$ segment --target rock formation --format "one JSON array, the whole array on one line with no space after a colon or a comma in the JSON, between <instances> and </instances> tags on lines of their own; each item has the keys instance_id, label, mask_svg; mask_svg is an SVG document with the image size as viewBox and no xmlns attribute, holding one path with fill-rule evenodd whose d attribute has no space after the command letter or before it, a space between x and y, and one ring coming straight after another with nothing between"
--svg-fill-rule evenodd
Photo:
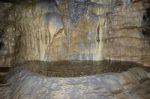
<instances>
[{"instance_id":1,"label":"rock formation","mask_svg":"<svg viewBox=\"0 0 150 99\"><path fill-rule=\"evenodd\" d=\"M150 95L149 90L150 92L149 84L150 86L150 81L149 76L150 76L144 69L140 68L133 68L121 73L109 73L101 74L101 69L99 64L99 68L95 69L94 67L92 70L92 65L85 66L88 64L86 63L82 64L74 62L75 63L64 64L66 65L59 63L61 64L51 64L44 62L39 62L35 61L37 62L30 62L20 65L15 69L8 74L6 78L8 83L7 84L1 92L0 90L0 98L5 99L149 99ZM49 75L47 75L47 70L50 70ZM60 69L55 69L58 67L63 67ZM78 70L81 71L79 76ZM95 74L90 74L92 73L89 71L91 71ZM94 73L95 70L98 71ZM75 66L72 65L77 65Z\"/></svg>"},{"instance_id":2,"label":"rock formation","mask_svg":"<svg viewBox=\"0 0 150 99\"><path fill-rule=\"evenodd\" d=\"M150 76L149 72L150 62L150 13L150 0L0 0L0 99L150 99ZM12 68L11 72L8 70Z\"/></svg>"},{"instance_id":3,"label":"rock formation","mask_svg":"<svg viewBox=\"0 0 150 99\"><path fill-rule=\"evenodd\" d=\"M147 66L149 65L149 31L149 27L148 22L149 18L148 14L149 4L149 0L54 0L49 1L45 0L29 0L25 2L24 1L15 3L8 7L5 19L7 24L5 27L1 27L5 35L4 44L5 51L9 57L12 63L21 63L25 61L35 60L48 61L71 60L111 60L132 61L142 63ZM15 56L10 56L13 54Z\"/></svg>"}]
</instances>

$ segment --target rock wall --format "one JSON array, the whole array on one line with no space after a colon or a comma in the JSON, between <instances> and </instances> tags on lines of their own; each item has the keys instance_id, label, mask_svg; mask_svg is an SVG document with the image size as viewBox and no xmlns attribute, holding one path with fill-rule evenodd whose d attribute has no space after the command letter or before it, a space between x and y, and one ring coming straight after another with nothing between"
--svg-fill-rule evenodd
<instances>
[{"instance_id":1,"label":"rock wall","mask_svg":"<svg viewBox=\"0 0 150 99\"><path fill-rule=\"evenodd\" d=\"M11 16L13 12L13 11L11 12L10 10L12 6L12 4L10 3L1 3L0 1L0 67L6 66L10 66L12 63L13 56L15 47L14 48L15 42L15 36L16 34L14 30L15 30L14 23L14 18L13 20Z\"/></svg>"},{"instance_id":2,"label":"rock wall","mask_svg":"<svg viewBox=\"0 0 150 99\"><path fill-rule=\"evenodd\" d=\"M145 38L145 34L143 32L148 24L144 23L149 19L146 16L146 21L143 19L146 15L149 4L148 0L53 0L49 1L45 0L28 0L31 2L22 2L18 4L14 4L10 12L9 16L11 16L9 20L11 20L12 17L14 30L16 31L9 33L13 35L9 35L8 30L5 34L10 38L15 40L10 42L6 45L9 45L11 50L14 54L13 61L15 63L21 63L25 61L32 60L51 61L74 60L111 60L132 61L142 63L147 66L150 65L150 50L149 39ZM13 42L14 46L11 46Z\"/></svg>"},{"instance_id":3,"label":"rock wall","mask_svg":"<svg viewBox=\"0 0 150 99\"><path fill-rule=\"evenodd\" d=\"M143 39L142 31L145 27L143 25L143 17L145 13L146 10L145 1L136 1L136 0L131 2L130 0L126 0L125 4L121 6L116 7L113 12L111 16L110 14L111 23L111 27L110 31L106 33L104 44L104 56L106 59L125 60L129 60L127 61L133 60L131 61L141 62L146 65L149 65L150 58L149 58L150 48L148 42L147 44L148 40Z\"/></svg>"},{"instance_id":4,"label":"rock wall","mask_svg":"<svg viewBox=\"0 0 150 99\"><path fill-rule=\"evenodd\" d=\"M24 68L23 70L22 66L24 65L20 66L9 74L7 79L8 83L5 89L1 90L0 93L0 98L5 99L57 99L149 99L149 94L150 88L148 87L150 84L149 74L144 70L140 68L133 68L121 73L109 73L101 74L88 75L89 71L86 76L70 77L61 77L64 75L60 75L58 78L57 76L56 78L57 73L55 73L56 75L49 75L53 77L48 77L44 75L38 74L41 73L36 71L32 72ZM33 68L36 66L37 67L42 69L39 70L47 70L44 65L39 67L39 64L32 64ZM69 72L61 71L64 72L63 74L67 73ZM26 64L27 66L32 67L30 66Z\"/></svg>"}]
</instances>

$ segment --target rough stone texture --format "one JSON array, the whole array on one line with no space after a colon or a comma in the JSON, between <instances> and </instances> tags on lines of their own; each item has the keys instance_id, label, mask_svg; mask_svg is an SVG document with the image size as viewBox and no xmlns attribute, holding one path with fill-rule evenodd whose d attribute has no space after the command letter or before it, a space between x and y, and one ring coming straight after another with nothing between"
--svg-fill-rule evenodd
<instances>
[{"instance_id":1,"label":"rough stone texture","mask_svg":"<svg viewBox=\"0 0 150 99\"><path fill-rule=\"evenodd\" d=\"M142 34L143 24L143 17L146 12L146 8L149 6L144 6L144 1L135 1L123 0L125 1L100 0L96 1L96 0L87 1L85 0L81 1L75 0L56 0L56 3L48 1L39 2L34 2L30 3L28 2L24 2L14 6L14 10L16 14L15 18L17 34L18 32L21 35L16 37L17 43L15 48L16 54L15 63L31 60L51 61L70 60L107 60L111 59L112 60L133 61L149 65L149 45L146 40Z\"/></svg>"},{"instance_id":2,"label":"rough stone texture","mask_svg":"<svg viewBox=\"0 0 150 99\"><path fill-rule=\"evenodd\" d=\"M23 65L18 65L18 67L9 73L9 74L6 78L2 79L3 83L1 83L1 76L0 79L0 99L150 99L150 75L145 70L138 68L138 64L132 64L125 61L132 61L143 64L146 66L150 66L150 38L149 33L150 29L148 24L150 17L148 14L150 3L148 0L29 0L25 1L15 0L11 2L15 4L7 3L0 3L0 27L0 66L11 66L11 64L23 63L25 61L37 60L50 62L51 66L46 63L39 63L33 62ZM81 60L83 63L81 65L70 60ZM111 60L119 60L124 62L118 64ZM106 61L106 62L99 63L101 59ZM92 60L89 62L83 62L85 60ZM58 64L52 64L54 60ZM122 71L129 69L126 73ZM68 66L67 61L71 61ZM136 68L128 69L135 66L136 66ZM93 61L99 61L95 64ZM110 60L108 64L106 60ZM114 72L122 72L120 73L112 73Z\"/></svg>"},{"instance_id":3,"label":"rough stone texture","mask_svg":"<svg viewBox=\"0 0 150 99\"><path fill-rule=\"evenodd\" d=\"M137 1L139 2L127 2L129 3L122 6L119 6L115 8L112 14L114 15L110 15L111 23L111 30L107 33L106 38L106 42L109 42L104 44L105 48L105 57L118 60L130 60L139 62L143 62L146 66L146 63L148 66L149 62L149 53L148 49L150 49L149 45L145 41L141 33L142 33L142 29L144 28L142 23L143 21L143 15L145 12L146 7L144 6L142 1ZM147 58L147 59L145 58L146 56Z\"/></svg>"},{"instance_id":4,"label":"rough stone texture","mask_svg":"<svg viewBox=\"0 0 150 99\"><path fill-rule=\"evenodd\" d=\"M86 0L53 0L49 1L45 0L27 0L29 1L17 3L10 7L11 10L8 10L9 14L6 18L10 24L4 29L5 35L5 39L4 41L6 46L5 52L10 54L7 54L9 62L6 63L21 63L25 61L32 60L50 61L71 60L113 60L130 61L134 61L139 63L143 63L145 66L149 66L150 62L149 57L150 50L148 35L149 26L147 22L149 19L147 13L149 6L149 0ZM5 62L5 59L1 60Z\"/></svg>"},{"instance_id":5,"label":"rough stone texture","mask_svg":"<svg viewBox=\"0 0 150 99\"><path fill-rule=\"evenodd\" d=\"M15 35L16 37L14 25L14 20L12 16L12 13L14 12L10 11L10 10L12 6L12 4L10 3L1 3L0 1L0 67L8 66L12 65L12 55L13 57L15 46L14 48L15 42Z\"/></svg>"},{"instance_id":6,"label":"rough stone texture","mask_svg":"<svg viewBox=\"0 0 150 99\"><path fill-rule=\"evenodd\" d=\"M0 95L1 97L7 94L6 96L10 98L7 99L148 99L150 98L149 87L150 83L150 79L147 72L141 68L133 68L128 70L128 71L120 73L110 73L89 75L87 72L87 75L74 77L61 77L64 75L57 77L54 75L51 77L47 77L49 76L38 74L41 72L33 71L35 72L22 68L23 67L19 67L13 71L8 75L7 79L9 86L4 88L9 88L1 91L0 94L2 94L5 90L5 94L1 95ZM44 70L44 68L43 68L39 70ZM4 98L2 99L6 99L8 98Z\"/></svg>"}]
</instances>

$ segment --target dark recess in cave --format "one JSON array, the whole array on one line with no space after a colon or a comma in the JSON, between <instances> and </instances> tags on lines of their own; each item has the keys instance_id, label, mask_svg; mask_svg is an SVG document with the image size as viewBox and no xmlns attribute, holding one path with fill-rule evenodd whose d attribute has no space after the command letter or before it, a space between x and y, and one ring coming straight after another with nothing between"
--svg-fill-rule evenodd
<instances>
[{"instance_id":1,"label":"dark recess in cave","mask_svg":"<svg viewBox=\"0 0 150 99\"><path fill-rule=\"evenodd\" d=\"M9 3L15 3L17 1L13 0L0 0L0 2L7 3L11 2Z\"/></svg>"},{"instance_id":2,"label":"dark recess in cave","mask_svg":"<svg viewBox=\"0 0 150 99\"><path fill-rule=\"evenodd\" d=\"M16 3L14 4L22 2L26 2L33 3L31 2L43 1L41 2L45 1L52 2L56 3L55 0L0 0L0 2L5 3Z\"/></svg>"},{"instance_id":3,"label":"dark recess in cave","mask_svg":"<svg viewBox=\"0 0 150 99\"><path fill-rule=\"evenodd\" d=\"M0 43L0 50L3 48L4 44L1 40ZM0 41L3 37L3 34L5 33L1 32L0 33Z\"/></svg>"},{"instance_id":4,"label":"dark recess in cave","mask_svg":"<svg viewBox=\"0 0 150 99\"><path fill-rule=\"evenodd\" d=\"M145 39L147 39L150 45L150 7L146 9L146 12L144 16L143 15L144 26L144 30L142 32L143 36L144 34Z\"/></svg>"},{"instance_id":5,"label":"dark recess in cave","mask_svg":"<svg viewBox=\"0 0 150 99\"><path fill-rule=\"evenodd\" d=\"M0 42L0 50L3 48L4 44L3 42Z\"/></svg>"}]
</instances>

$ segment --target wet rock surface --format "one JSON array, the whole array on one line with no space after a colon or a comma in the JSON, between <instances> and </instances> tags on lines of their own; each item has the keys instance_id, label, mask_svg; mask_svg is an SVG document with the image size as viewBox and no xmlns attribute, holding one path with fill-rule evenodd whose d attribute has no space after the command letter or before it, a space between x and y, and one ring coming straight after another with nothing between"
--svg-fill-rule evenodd
<instances>
[{"instance_id":1,"label":"wet rock surface","mask_svg":"<svg viewBox=\"0 0 150 99\"><path fill-rule=\"evenodd\" d=\"M3 8L8 8L7 10L1 9L1 14L7 16L5 18L6 22L1 22L1 29L4 33L4 37L1 41L5 44L1 53L6 53L1 59L1 63L8 66L14 63L21 63L25 61L37 60L44 61L48 61L75 60L114 60L131 61L142 63L146 66L149 66L150 59L149 50L150 49L148 36L149 32L149 19L148 10L150 4L148 0L50 0L28 0L15 3L11 2L8 4L1 2ZM1 18L4 19L4 17Z\"/></svg>"},{"instance_id":2,"label":"wet rock surface","mask_svg":"<svg viewBox=\"0 0 150 99\"><path fill-rule=\"evenodd\" d=\"M65 61L53 62L35 61L29 61L19 64L14 65L16 66L12 66L15 68L14 71L23 70L21 69L36 73L42 75L49 76L49 77L53 76L62 77L72 77L85 76L98 74L116 72L121 72L126 71L131 68L136 67L142 68L146 70L148 72L150 72L150 68L147 67L147 68L140 64L134 62L124 61L112 61L107 60L103 61L79 61L75 60L77 61Z\"/></svg>"},{"instance_id":3,"label":"wet rock surface","mask_svg":"<svg viewBox=\"0 0 150 99\"><path fill-rule=\"evenodd\" d=\"M0 72L0 99L150 99L150 78L149 69L143 66L150 66L149 21L149 10L150 4L149 0L25 0L27 1L19 0L3 0L0 3L0 67L13 67L14 69L8 73L10 74ZM102 62L97 62L101 60L107 60ZM83 62L77 62L76 60L79 60ZM118 61L111 61L113 60L120 60ZM46 62L40 62L42 61L48 61Z\"/></svg>"},{"instance_id":4,"label":"wet rock surface","mask_svg":"<svg viewBox=\"0 0 150 99\"><path fill-rule=\"evenodd\" d=\"M6 99L9 97L8 99L64 99L117 99L148 99L150 98L149 94L150 88L149 89L150 81L149 74L143 69L139 67L134 67L125 71L123 71L120 73L115 72L103 73L102 72L93 74L87 74L90 72L86 72L86 75L76 75L68 77L64 74L68 73L69 75L69 69L65 69L68 71L65 71L61 70L62 74L55 72L56 71L51 70L52 74L48 76L43 74L41 76L41 71L24 69L26 67L19 66L6 77L7 79L8 86L3 90L2 90L0 94L3 94L5 91L5 94L0 96L2 97L6 95L8 97L2 99ZM34 62L34 64L32 64L33 68L37 69ZM43 67L37 68L44 71L44 65ZM63 66L63 68L67 68L67 66ZM71 71L74 72L76 71Z\"/></svg>"}]
</instances>

